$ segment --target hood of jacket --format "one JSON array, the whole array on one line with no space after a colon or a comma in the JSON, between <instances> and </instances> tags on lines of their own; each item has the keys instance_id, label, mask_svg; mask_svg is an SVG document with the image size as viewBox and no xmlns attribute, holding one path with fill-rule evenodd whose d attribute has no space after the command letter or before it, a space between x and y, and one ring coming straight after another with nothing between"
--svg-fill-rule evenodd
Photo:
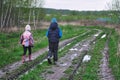
<instances>
[{"instance_id":1,"label":"hood of jacket","mask_svg":"<svg viewBox=\"0 0 120 80\"><path fill-rule=\"evenodd\" d=\"M52 23L56 22L57 24L57 19L56 18L52 18L51 20L51 24Z\"/></svg>"},{"instance_id":2,"label":"hood of jacket","mask_svg":"<svg viewBox=\"0 0 120 80\"><path fill-rule=\"evenodd\" d=\"M54 22L50 24L50 29L52 30L56 30L58 28L58 24L55 22Z\"/></svg>"}]
</instances>

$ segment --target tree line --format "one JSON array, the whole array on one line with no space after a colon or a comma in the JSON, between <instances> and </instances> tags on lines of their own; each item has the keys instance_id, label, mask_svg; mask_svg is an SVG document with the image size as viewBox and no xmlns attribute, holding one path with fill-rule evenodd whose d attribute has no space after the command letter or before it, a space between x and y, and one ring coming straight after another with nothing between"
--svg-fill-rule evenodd
<instances>
[{"instance_id":1,"label":"tree line","mask_svg":"<svg viewBox=\"0 0 120 80\"><path fill-rule=\"evenodd\" d=\"M25 21L28 25L29 23L30 25L31 21L35 23L33 23L34 25L35 26L36 26L38 21L40 21L43 17L44 13L44 9L42 8L43 2L43 0L0 0L0 29L2 30L4 28L8 28L6 29L13 27L19 27L24 24Z\"/></svg>"},{"instance_id":2,"label":"tree line","mask_svg":"<svg viewBox=\"0 0 120 80\"><path fill-rule=\"evenodd\" d=\"M111 17L112 16L114 16L117 20L118 18L118 23L120 23L120 0L112 0L111 2L107 4L108 7L110 11L112 11Z\"/></svg>"},{"instance_id":3,"label":"tree line","mask_svg":"<svg viewBox=\"0 0 120 80\"><path fill-rule=\"evenodd\" d=\"M55 10L54 12L54 9L48 9L42 8L43 4L44 4L44 0L0 0L0 30L4 29L4 28L8 29L12 27L18 27L18 28L25 24L31 24L36 28L37 25L40 24L40 20L44 19L43 18L45 19L47 18L44 18L45 14L45 10L47 11L46 13L51 14L57 14L57 16L66 15L66 14L71 16L72 15L76 16L79 15L79 16L82 15L88 15L86 14L92 15L93 13L97 15L102 15L106 13L108 14L108 11L102 11L98 12L96 11L92 12L88 11L84 12L85 11L81 12L77 11L61 10ZM109 9L109 13L113 13L112 14L108 16L114 17L113 16L117 18L119 21L120 19L120 1L118 0L112 0L112 2L108 4ZM69 17L68 18L69 20Z\"/></svg>"}]
</instances>

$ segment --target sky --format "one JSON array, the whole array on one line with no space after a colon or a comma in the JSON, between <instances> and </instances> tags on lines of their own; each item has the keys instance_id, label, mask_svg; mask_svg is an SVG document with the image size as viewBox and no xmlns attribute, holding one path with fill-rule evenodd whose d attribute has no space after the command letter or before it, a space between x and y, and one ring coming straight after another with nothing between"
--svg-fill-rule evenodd
<instances>
[{"instance_id":1,"label":"sky","mask_svg":"<svg viewBox=\"0 0 120 80\"><path fill-rule=\"evenodd\" d=\"M94 11L107 10L108 9L107 5L109 2L110 4L112 0L44 0L44 4L43 7L46 8L62 9L76 10L81 11Z\"/></svg>"}]
</instances>

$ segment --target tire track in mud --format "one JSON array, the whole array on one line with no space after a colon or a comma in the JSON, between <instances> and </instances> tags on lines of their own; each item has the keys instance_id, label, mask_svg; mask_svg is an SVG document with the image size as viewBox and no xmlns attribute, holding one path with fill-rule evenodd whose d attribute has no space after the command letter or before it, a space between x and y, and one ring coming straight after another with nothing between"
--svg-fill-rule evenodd
<instances>
[{"instance_id":1,"label":"tire track in mud","mask_svg":"<svg viewBox=\"0 0 120 80\"><path fill-rule=\"evenodd\" d=\"M3 76L8 75L8 72L10 75L10 71L11 73L14 69L15 70L20 67L23 63L20 61L18 61L12 64L8 65L0 70L0 80ZM34 60L39 56L46 52L48 49L48 47L41 49L33 54L32 55L32 60ZM65 40L60 42L59 44L59 48L60 48L71 42L79 36L77 36L69 39L67 39ZM34 63L36 64L31 65L31 67L34 66L34 65L40 63L38 62ZM20 73L17 74L19 75L24 72L27 70L23 71ZM27 56L26 61L28 61L28 57ZM47 57L43 58L44 59L40 61L42 62L45 58ZM14 75L12 76L11 77L11 78L15 76Z\"/></svg>"},{"instance_id":2,"label":"tire track in mud","mask_svg":"<svg viewBox=\"0 0 120 80\"><path fill-rule=\"evenodd\" d=\"M73 80L74 75L76 72L78 68L79 68L83 58L85 55L87 51L89 51L90 48L92 43L95 41L97 36L95 36L97 34L94 35L91 36L93 37L90 37L80 42L77 43L79 44L76 44L73 48L72 46L72 50L71 48L68 53L63 57L59 59L57 65L53 65L52 68L48 69L45 73L42 74L44 79L47 80L59 80L63 77L68 77L69 80ZM72 65L72 61L76 58L77 58L80 57L80 60L73 71L71 75L68 76L70 77L66 76L67 75L63 72L66 70ZM100 31L97 33L98 36L101 32ZM49 73L49 71L51 72L53 73Z\"/></svg>"},{"instance_id":3,"label":"tire track in mud","mask_svg":"<svg viewBox=\"0 0 120 80\"><path fill-rule=\"evenodd\" d=\"M0 70L0 80L2 79L3 80L11 80L15 79L24 73L32 68L36 65L40 63L47 58L46 57L45 55L42 59L41 58L38 62L36 59L36 58L44 53L48 50L48 47L41 49L33 54L32 55L32 64L30 61L29 65L25 64L26 66L27 67L22 70L19 70L19 67L21 67L23 63L20 61L18 61L12 64L8 65L5 67L1 69ZM89 29L88 32L86 32L78 36L68 39L65 40L60 42L59 44L59 48L61 48L65 46L71 42L75 39L80 36L82 36L88 33L89 33ZM26 61L28 61L28 57L27 56Z\"/></svg>"},{"instance_id":4,"label":"tire track in mud","mask_svg":"<svg viewBox=\"0 0 120 80\"><path fill-rule=\"evenodd\" d=\"M112 72L109 66L109 46L108 48L109 41L111 34L111 32L108 36L104 49L102 52L103 57L101 61L100 70L99 77L100 75L100 80L115 80L113 74L112 76Z\"/></svg>"}]
</instances>

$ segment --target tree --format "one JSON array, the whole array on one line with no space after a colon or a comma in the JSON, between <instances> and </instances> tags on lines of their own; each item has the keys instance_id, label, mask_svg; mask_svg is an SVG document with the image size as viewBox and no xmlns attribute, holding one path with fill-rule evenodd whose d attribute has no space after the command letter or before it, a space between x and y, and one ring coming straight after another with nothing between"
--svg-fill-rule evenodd
<instances>
[{"instance_id":1,"label":"tree","mask_svg":"<svg viewBox=\"0 0 120 80\"><path fill-rule=\"evenodd\" d=\"M112 12L111 16L117 17L115 18L118 19L118 20L120 24L120 0L112 0L112 2L107 4L109 5L108 6L109 10L113 11Z\"/></svg>"},{"instance_id":2,"label":"tree","mask_svg":"<svg viewBox=\"0 0 120 80\"><path fill-rule=\"evenodd\" d=\"M113 15L111 16L115 16L118 20L119 25L120 23L120 0L113 0L111 4L108 5L110 9L111 11L112 9ZM119 38L117 50L117 55L119 55L120 57L120 38ZM120 32L119 31L118 29L120 28L120 27L116 27L116 31Z\"/></svg>"},{"instance_id":3,"label":"tree","mask_svg":"<svg viewBox=\"0 0 120 80\"><path fill-rule=\"evenodd\" d=\"M8 28L16 26L18 26L18 27L22 24L23 20L28 22L26 23L29 24L30 24L30 21L32 17L34 20L34 24L35 26L36 15L37 17L36 12L37 14L36 9L38 6L39 8L42 7L43 0L0 0L0 29L2 30L3 28L7 28L8 31ZM32 14L33 12L33 16Z\"/></svg>"}]
</instances>

